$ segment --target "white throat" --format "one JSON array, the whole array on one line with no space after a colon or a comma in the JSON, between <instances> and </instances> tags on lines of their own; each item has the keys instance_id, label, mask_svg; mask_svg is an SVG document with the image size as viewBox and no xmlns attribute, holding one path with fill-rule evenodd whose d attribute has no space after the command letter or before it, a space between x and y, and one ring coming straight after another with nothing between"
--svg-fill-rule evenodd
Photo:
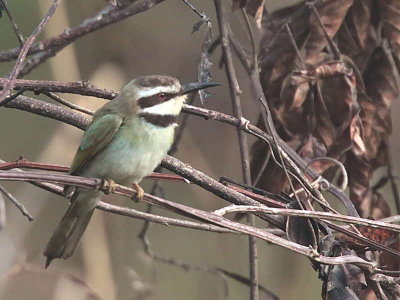
<instances>
[{"instance_id":1,"label":"white throat","mask_svg":"<svg viewBox=\"0 0 400 300\"><path fill-rule=\"evenodd\" d=\"M143 113L148 113L156 115L179 115L179 114L186 99L186 95L182 96L179 96L160 104L159 104L139 110Z\"/></svg>"}]
</instances>

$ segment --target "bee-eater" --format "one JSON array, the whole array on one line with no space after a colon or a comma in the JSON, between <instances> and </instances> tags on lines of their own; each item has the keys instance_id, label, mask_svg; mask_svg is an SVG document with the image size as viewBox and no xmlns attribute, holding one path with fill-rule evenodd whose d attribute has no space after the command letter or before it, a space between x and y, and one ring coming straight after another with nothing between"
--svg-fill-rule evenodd
<instances>
[{"instance_id":1,"label":"bee-eater","mask_svg":"<svg viewBox=\"0 0 400 300\"><path fill-rule=\"evenodd\" d=\"M172 144L177 120L188 93L195 92L202 89L218 85L213 83L192 83L183 85L175 78L169 76L154 75L138 77L123 87L119 95L95 112L93 119L84 134L71 166L70 174L86 177L101 178L110 183L111 189L114 183L125 185L132 184L137 191L137 197L139 201L143 196L143 190L138 184L144 177L152 173L166 155ZM71 204L45 248L44 254L47 258L46 268L54 258L62 258L66 259L72 256L87 226L101 195L100 191L66 186L64 191L71 197Z\"/></svg>"}]
</instances>

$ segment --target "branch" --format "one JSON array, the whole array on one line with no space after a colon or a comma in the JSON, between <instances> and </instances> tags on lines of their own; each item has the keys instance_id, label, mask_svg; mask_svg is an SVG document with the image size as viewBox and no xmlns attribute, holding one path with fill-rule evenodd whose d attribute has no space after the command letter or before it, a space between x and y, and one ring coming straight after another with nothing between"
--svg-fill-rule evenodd
<instances>
[{"instance_id":1,"label":"branch","mask_svg":"<svg viewBox=\"0 0 400 300\"><path fill-rule=\"evenodd\" d=\"M49 103L39 100L31 98L24 96L19 96L12 101L5 104L4 106L9 108L13 108L29 112L45 117L49 118L66 123L83 130L86 128L90 121L89 118L84 115L83 114L68 110L62 107Z\"/></svg>"},{"instance_id":2,"label":"branch","mask_svg":"<svg viewBox=\"0 0 400 300\"><path fill-rule=\"evenodd\" d=\"M17 90L22 89L30 91L41 92L55 92L76 94L86 96L91 96L110 100L116 97L118 93L114 91L101 88L95 86L91 84L87 81L71 82L47 81L43 80L36 80L16 79L14 83L14 89ZM0 78L0 87L4 88L8 80L4 78Z\"/></svg>"},{"instance_id":3,"label":"branch","mask_svg":"<svg viewBox=\"0 0 400 300\"><path fill-rule=\"evenodd\" d=\"M44 52L54 48L59 51L79 38L83 36L103 28L109 25L123 20L129 17L145 11L164 1L165 0L138 0L128 6L118 7L108 6L93 17L85 20L78 26L70 29L55 37L33 44L27 53L29 55ZM14 60L18 55L21 49L15 48L1 52L0 53L0 62Z\"/></svg>"},{"instance_id":4,"label":"branch","mask_svg":"<svg viewBox=\"0 0 400 300\"><path fill-rule=\"evenodd\" d=\"M0 186L0 193L1 193L9 199L20 211L23 215L27 217L29 221L33 221L34 219L33 217L28 211L23 204L10 193L1 185Z\"/></svg>"},{"instance_id":5,"label":"branch","mask_svg":"<svg viewBox=\"0 0 400 300\"><path fill-rule=\"evenodd\" d=\"M47 186L47 190L63 197L63 189L61 186L53 184L66 184L88 188L92 188L104 191L108 190L102 184L102 180L98 179L67 175L53 174L24 171L0 171L0 180L25 181L30 182L34 181L39 182L53 183L51 186ZM183 220L155 215L141 212L130 208L117 206L100 201L97 207L102 210L121 215L149 221L152 222L164 225L170 225L220 233L236 233L236 232L213 225ZM130 197L132 197L136 194L136 190L117 185L116 193ZM146 194L144 199L153 204L159 199L155 198L148 194ZM169 210L177 210L179 214L179 209L172 208Z\"/></svg>"},{"instance_id":6,"label":"branch","mask_svg":"<svg viewBox=\"0 0 400 300\"><path fill-rule=\"evenodd\" d=\"M7 97L7 95L12 89L15 81L18 76L20 70L27 54L29 50L33 43L44 27L50 20L61 0L53 0L52 6L49 9L46 15L35 29L30 36L25 42L21 50L18 49L19 52L17 61L11 74L0 95L0 106L5 103L3 100Z\"/></svg>"},{"instance_id":7,"label":"branch","mask_svg":"<svg viewBox=\"0 0 400 300\"><path fill-rule=\"evenodd\" d=\"M234 222L215 214L190 207L147 194L143 197L146 202L156 205L183 215L235 231L241 233L254 236L261 239L304 255L317 262L336 265L348 263L355 264L363 268L369 272L373 272L377 263L367 261L356 256L350 255L335 257L328 257L321 255L313 249L303 246L274 235L270 232L247 225ZM94 188L99 190L106 191L107 189L102 183L103 181L99 179L65 175L49 174L45 173L17 171L0 171L0 180L27 181L29 182L34 181L73 185L88 188ZM115 192L124 196L132 197L136 194L136 190L117 185ZM103 208L119 208L110 204L106 205L103 204ZM59 187L54 192L61 193L63 188ZM118 211L122 214L126 213L125 208ZM130 213L134 214L137 213L131 210Z\"/></svg>"},{"instance_id":8,"label":"branch","mask_svg":"<svg viewBox=\"0 0 400 300\"><path fill-rule=\"evenodd\" d=\"M228 213L239 212L262 212L268 214L287 216L291 216L308 217L316 219L330 220L366 226L388 230L396 232L400 232L400 225L392 224L379 221L347 216L343 215L324 212L305 210L290 209L280 208L271 208L264 206L255 206L235 205L231 205L215 211L214 212L215 214L220 215L224 215Z\"/></svg>"},{"instance_id":9,"label":"branch","mask_svg":"<svg viewBox=\"0 0 400 300\"><path fill-rule=\"evenodd\" d=\"M48 103L35 99L24 96L19 96L11 102L6 104L5 107L13 108L30 112L46 117L61 121L81 129L85 129L90 119L79 113L73 112L53 104ZM211 110L193 106L185 105L183 109L184 112L205 118L222 122L236 127L258 138L262 138L273 146L274 146L272 137L257 127L247 122L243 127L243 122L235 117ZM353 216L358 216L354 206L348 198L346 194L334 185L330 184L327 191L331 193L341 201L346 208L349 214ZM285 159L290 159L291 163L299 166L304 169L306 168L307 164L294 150L284 143L280 144L280 146L284 150L282 154ZM320 175L311 168L307 168L306 173L314 180L321 177Z\"/></svg>"},{"instance_id":10,"label":"branch","mask_svg":"<svg viewBox=\"0 0 400 300\"><path fill-rule=\"evenodd\" d=\"M59 165L54 164L40 163L29 161L25 159L21 156L19 159L13 162L4 162L0 159L0 170L9 170L17 168L23 168L39 170L50 171L61 172L65 173L69 172L70 168L71 167ZM180 176L172 174L153 172L152 174L145 177L157 180L166 180L171 181L182 182L190 184L188 180Z\"/></svg>"},{"instance_id":11,"label":"branch","mask_svg":"<svg viewBox=\"0 0 400 300\"><path fill-rule=\"evenodd\" d=\"M214 0L220 30L221 42L223 53L223 59L231 96L234 115L237 119L243 119L243 116L239 94L241 93L233 62L229 41L228 26L224 9L220 0ZM259 300L258 281L258 257L256 240L253 236L249 236L249 261L250 269L249 267L250 279L250 300ZM241 159L242 173L243 180L245 184L251 185L250 162L249 162L247 137L243 131L237 129L237 133L239 142L240 155ZM254 215L248 215L248 222L250 226L255 226L255 219Z\"/></svg>"},{"instance_id":12,"label":"branch","mask_svg":"<svg viewBox=\"0 0 400 300\"><path fill-rule=\"evenodd\" d=\"M13 17L9 9L5 0L0 0L0 10L3 8L5 11L12 25L14 31L21 46L23 45L24 41L23 37L19 30L17 25L13 18Z\"/></svg>"}]
</instances>

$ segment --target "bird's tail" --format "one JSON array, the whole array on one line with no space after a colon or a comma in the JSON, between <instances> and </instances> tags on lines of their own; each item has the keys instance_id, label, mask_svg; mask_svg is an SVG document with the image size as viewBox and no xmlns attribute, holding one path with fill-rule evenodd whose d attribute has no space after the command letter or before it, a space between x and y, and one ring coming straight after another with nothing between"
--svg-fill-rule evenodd
<instances>
[{"instance_id":1,"label":"bird's tail","mask_svg":"<svg viewBox=\"0 0 400 300\"><path fill-rule=\"evenodd\" d=\"M43 253L47 257L46 264L46 269L54 258L62 258L66 259L72 256L86 228L93 213L97 203L99 200L99 192L91 190L81 190L73 195L70 206L47 244Z\"/></svg>"}]
</instances>

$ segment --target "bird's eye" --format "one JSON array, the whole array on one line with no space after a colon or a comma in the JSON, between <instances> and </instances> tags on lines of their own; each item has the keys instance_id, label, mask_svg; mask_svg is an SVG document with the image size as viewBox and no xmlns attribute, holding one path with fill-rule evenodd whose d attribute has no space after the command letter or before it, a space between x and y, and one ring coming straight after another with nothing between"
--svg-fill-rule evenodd
<instances>
[{"instance_id":1,"label":"bird's eye","mask_svg":"<svg viewBox=\"0 0 400 300\"><path fill-rule=\"evenodd\" d=\"M165 101L167 99L167 95L164 93L160 93L157 95L160 100Z\"/></svg>"}]
</instances>

